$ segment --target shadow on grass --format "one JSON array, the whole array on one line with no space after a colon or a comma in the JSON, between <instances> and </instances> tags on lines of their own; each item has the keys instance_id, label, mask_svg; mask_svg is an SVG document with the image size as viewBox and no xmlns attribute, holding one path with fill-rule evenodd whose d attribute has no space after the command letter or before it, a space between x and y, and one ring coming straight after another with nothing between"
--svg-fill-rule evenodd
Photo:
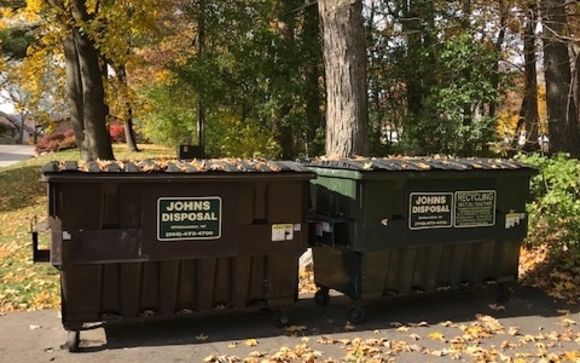
<instances>
[{"instance_id":1,"label":"shadow on grass","mask_svg":"<svg viewBox=\"0 0 580 363\"><path fill-rule=\"evenodd\" d=\"M46 191L45 186L40 179L41 175L39 166L25 166L18 168L14 168L0 171L0 212L8 212L32 206L38 205L38 198L44 195Z\"/></svg>"},{"instance_id":2,"label":"shadow on grass","mask_svg":"<svg viewBox=\"0 0 580 363\"><path fill-rule=\"evenodd\" d=\"M496 318L529 317L532 324L534 317L556 317L562 315L558 310L567 309L572 313L577 313L580 307L557 302L537 289L516 286L514 296L505 306L505 310L495 310L488 305L496 303L489 288L448 292L395 298L375 302L367 305L367 322L354 325L353 333L370 334L376 330L382 330L391 335L398 333L391 323L398 322L409 325L425 322L432 326L448 320L458 324L475 320L477 314L487 314ZM205 314L177 319L152 320L144 322L118 322L106 324L105 329L107 344L84 348L84 352L147 346L191 345L230 341L240 341L284 336L286 332L274 325L275 313L270 311L234 313ZM309 336L324 334L342 334L347 333L344 328L347 321L346 311L350 304L350 300L342 296L332 297L330 306L323 308L316 306L312 298L308 297L300 300L295 307L293 315L293 323L306 327L299 335ZM200 335L207 339L200 340Z\"/></svg>"}]
</instances>

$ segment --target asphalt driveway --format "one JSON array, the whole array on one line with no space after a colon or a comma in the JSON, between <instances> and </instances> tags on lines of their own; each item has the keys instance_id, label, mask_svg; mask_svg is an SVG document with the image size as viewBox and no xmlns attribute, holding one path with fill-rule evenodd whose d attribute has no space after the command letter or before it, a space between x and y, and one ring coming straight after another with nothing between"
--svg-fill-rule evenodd
<instances>
[{"instance_id":1,"label":"asphalt driveway","mask_svg":"<svg viewBox=\"0 0 580 363\"><path fill-rule=\"evenodd\" d=\"M383 358L378 362L459 361L476 361L479 353L484 362L486 355L496 351L496 361L502 361L501 357L522 358L526 361L540 361L541 356L557 355L561 361L573 361L580 356L579 306L559 303L536 289L517 287L512 300L504 305L496 305L489 291L481 290L452 292L394 299L368 305L368 322L356 325L347 324L345 312L350 303L345 297L334 297L329 307L321 308L316 306L311 299L300 299L294 314L296 326L289 331L274 327L271 312L224 313L173 320L110 324L103 328L82 332L81 353L68 353L65 346L66 332L62 329L57 311L44 311L24 313L10 313L0 318L0 362L204 362L240 362L252 354L256 358L247 362L262 362L263 357L271 357L287 347L293 352L315 351L322 355L314 362L342 361L358 354L361 362L367 362L372 353ZM452 355L448 348L464 339L465 351L459 355ZM298 362L311 360L299 359L286 361ZM283 362L286 360L264 360L268 362Z\"/></svg>"},{"instance_id":2,"label":"asphalt driveway","mask_svg":"<svg viewBox=\"0 0 580 363\"><path fill-rule=\"evenodd\" d=\"M15 163L22 160L28 159L34 155L34 146L28 145L8 145L0 144L0 167L5 167Z\"/></svg>"}]
</instances>

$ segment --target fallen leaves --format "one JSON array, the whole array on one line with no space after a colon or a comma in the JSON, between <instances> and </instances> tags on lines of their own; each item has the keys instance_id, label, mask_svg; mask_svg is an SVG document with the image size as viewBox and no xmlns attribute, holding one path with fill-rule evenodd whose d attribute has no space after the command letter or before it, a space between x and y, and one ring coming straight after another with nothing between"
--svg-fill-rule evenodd
<instances>
[{"instance_id":1,"label":"fallen leaves","mask_svg":"<svg viewBox=\"0 0 580 363\"><path fill-rule=\"evenodd\" d=\"M565 327L568 327L576 324L577 323L573 320L565 317L560 319L559 324Z\"/></svg>"},{"instance_id":2,"label":"fallen leaves","mask_svg":"<svg viewBox=\"0 0 580 363\"><path fill-rule=\"evenodd\" d=\"M347 321L343 328L346 331L351 331L355 330L355 326L353 325L352 325L350 321Z\"/></svg>"},{"instance_id":3,"label":"fallen leaves","mask_svg":"<svg viewBox=\"0 0 580 363\"><path fill-rule=\"evenodd\" d=\"M208 338L208 336L202 333L203 334L200 334L196 336L195 335L195 340L198 341L206 341Z\"/></svg>"},{"instance_id":4,"label":"fallen leaves","mask_svg":"<svg viewBox=\"0 0 580 363\"><path fill-rule=\"evenodd\" d=\"M542 289L549 295L558 299L564 300L569 303L575 304L580 303L580 274L565 270L561 267L566 264L550 257L548 242L544 245L532 248L528 248L522 247L520 253L519 272L520 278L523 284ZM558 243L558 241L553 241L553 243Z\"/></svg>"},{"instance_id":5,"label":"fallen leaves","mask_svg":"<svg viewBox=\"0 0 580 363\"><path fill-rule=\"evenodd\" d=\"M257 346L260 343L255 339L248 339L244 341L244 343L245 345L251 347Z\"/></svg>"},{"instance_id":6,"label":"fallen leaves","mask_svg":"<svg viewBox=\"0 0 580 363\"><path fill-rule=\"evenodd\" d=\"M307 328L306 326L290 325L292 326L286 327L285 326L284 331L288 334L293 335L297 335L304 332Z\"/></svg>"},{"instance_id":7,"label":"fallen leaves","mask_svg":"<svg viewBox=\"0 0 580 363\"><path fill-rule=\"evenodd\" d=\"M428 338L435 341L445 341L444 335L438 332L432 332L428 334Z\"/></svg>"}]
</instances>

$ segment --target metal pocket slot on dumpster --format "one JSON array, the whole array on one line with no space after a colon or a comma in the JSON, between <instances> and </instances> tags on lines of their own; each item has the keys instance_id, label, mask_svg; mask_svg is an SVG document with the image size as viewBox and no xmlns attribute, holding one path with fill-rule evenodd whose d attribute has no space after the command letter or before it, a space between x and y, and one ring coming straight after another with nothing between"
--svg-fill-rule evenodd
<instances>
[{"instance_id":1,"label":"metal pocket slot on dumpster","mask_svg":"<svg viewBox=\"0 0 580 363\"><path fill-rule=\"evenodd\" d=\"M394 295L453 288L490 282L498 283L500 298L507 298L506 284L517 281L518 262L520 245L527 232L527 219L525 207L529 191L529 180L534 170L515 161L494 159L393 158L389 159L323 160L313 162L308 166L319 175L312 183L311 196L314 213L311 218L315 282L319 289L315 297L319 306L328 304L328 289L335 289L351 297L355 303L349 311L351 321L361 321L366 317L362 302Z\"/></svg>"},{"instance_id":2,"label":"metal pocket slot on dumpster","mask_svg":"<svg viewBox=\"0 0 580 363\"><path fill-rule=\"evenodd\" d=\"M76 351L79 344L79 332L85 323L157 316L167 316L205 311L249 308L255 306L269 306L281 311L277 321L281 324L288 323L290 309L297 298L298 259L307 247L307 210L309 181L314 175L300 164L288 162L225 160L155 162L148 160L137 164L116 162L63 163L53 162L43 167L43 176L48 185L49 207L49 224L52 235L50 262L61 271L62 321L69 334L69 350ZM35 256L46 257L47 252L37 251L37 243L33 243Z\"/></svg>"}]
</instances>

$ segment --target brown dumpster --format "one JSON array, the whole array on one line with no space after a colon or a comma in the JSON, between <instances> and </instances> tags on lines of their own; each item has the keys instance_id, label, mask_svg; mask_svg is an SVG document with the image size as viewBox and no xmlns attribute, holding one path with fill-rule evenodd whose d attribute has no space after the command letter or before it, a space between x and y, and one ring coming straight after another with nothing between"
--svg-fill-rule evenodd
<instances>
[{"instance_id":1,"label":"brown dumpster","mask_svg":"<svg viewBox=\"0 0 580 363\"><path fill-rule=\"evenodd\" d=\"M279 311L278 323L288 323L290 309L297 298L298 259L307 247L307 208L309 181L314 175L296 162L225 160L163 162L144 161L137 164L117 162L53 162L43 167L43 176L48 186L48 211L52 240L49 261L61 272L62 312L63 325L69 332L68 346L72 352L79 348L79 332L88 323L115 320L191 314L196 312L270 306ZM49 257L37 248L37 236L33 234L35 260Z\"/></svg>"}]
</instances>

